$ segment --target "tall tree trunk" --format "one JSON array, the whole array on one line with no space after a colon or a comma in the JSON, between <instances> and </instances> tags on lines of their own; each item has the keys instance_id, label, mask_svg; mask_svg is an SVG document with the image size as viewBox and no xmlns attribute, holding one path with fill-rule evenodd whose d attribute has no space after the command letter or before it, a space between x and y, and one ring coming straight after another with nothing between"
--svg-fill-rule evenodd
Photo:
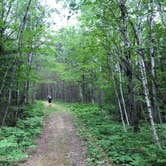
<instances>
[{"instance_id":1,"label":"tall tree trunk","mask_svg":"<svg viewBox=\"0 0 166 166\"><path fill-rule=\"evenodd\" d=\"M133 72L131 60L131 54L130 49L131 51L131 45L129 39L127 27L127 9L125 3L127 2L124 0L120 0L118 1L121 14L122 22L121 26L121 30L123 38L124 46L125 50L124 52L125 60L126 72L128 79L128 98L129 104L130 116L131 124L134 128L134 131L137 131L138 129L138 119L136 110L135 101L134 89L133 76Z\"/></svg>"},{"instance_id":2,"label":"tall tree trunk","mask_svg":"<svg viewBox=\"0 0 166 166\"><path fill-rule=\"evenodd\" d=\"M120 99L116 85L115 79L113 71L112 72L112 76L114 88L114 90L117 100L119 108L121 119L125 133L127 131L126 128L125 122L123 116L123 111L121 105Z\"/></svg>"},{"instance_id":3,"label":"tall tree trunk","mask_svg":"<svg viewBox=\"0 0 166 166\"><path fill-rule=\"evenodd\" d=\"M4 126L6 121L7 116L9 107L11 103L12 98L11 100L12 95L14 80L14 75L12 75L9 89L8 95L8 99L7 104L5 109L4 114L2 121L2 126Z\"/></svg>"},{"instance_id":4,"label":"tall tree trunk","mask_svg":"<svg viewBox=\"0 0 166 166\"><path fill-rule=\"evenodd\" d=\"M152 105L150 100L150 96L148 86L147 78L146 73L146 69L144 61L142 57L142 51L140 50L138 51L139 55L139 64L142 78L142 82L144 89L145 98L148 110L150 122L151 123L151 127L155 141L159 148L161 148L158 135L156 130L153 117L152 110Z\"/></svg>"},{"instance_id":5,"label":"tall tree trunk","mask_svg":"<svg viewBox=\"0 0 166 166\"><path fill-rule=\"evenodd\" d=\"M156 2L158 11L160 15L163 27L166 29L166 15L164 9L165 11L165 6L162 6L162 0L155 0ZM164 2L164 1L163 0L163 2Z\"/></svg>"},{"instance_id":6,"label":"tall tree trunk","mask_svg":"<svg viewBox=\"0 0 166 166\"><path fill-rule=\"evenodd\" d=\"M3 45L4 35L4 13L5 7L4 0L1 0L0 3L0 23L1 21L0 28L0 58L3 54L4 50L4 45L3 47L4 43Z\"/></svg>"},{"instance_id":7,"label":"tall tree trunk","mask_svg":"<svg viewBox=\"0 0 166 166\"><path fill-rule=\"evenodd\" d=\"M90 101L93 105L95 103L94 94L94 88L92 84L92 83L89 84L90 94Z\"/></svg>"},{"instance_id":8,"label":"tall tree trunk","mask_svg":"<svg viewBox=\"0 0 166 166\"><path fill-rule=\"evenodd\" d=\"M29 0L27 5L23 19L20 25L19 31L18 34L18 56L20 57L22 53L21 48L22 50L22 40L23 34L25 27L27 19L28 12L31 4L32 0Z\"/></svg>"},{"instance_id":9,"label":"tall tree trunk","mask_svg":"<svg viewBox=\"0 0 166 166\"><path fill-rule=\"evenodd\" d=\"M146 72L146 68L145 63L143 57L143 49L139 48L138 51L138 59L141 75L142 82L144 90L145 99L149 116L151 127L152 133L155 141L158 147L161 149L160 140L159 142L159 137L156 130L153 116L152 111L152 105L151 103L149 90L147 78ZM140 16L139 15L137 16L138 20L138 30L137 45L140 47L142 43L142 34L141 25L142 21ZM140 7L139 5L138 8L138 14L140 9Z\"/></svg>"},{"instance_id":10,"label":"tall tree trunk","mask_svg":"<svg viewBox=\"0 0 166 166\"><path fill-rule=\"evenodd\" d=\"M24 96L25 96L24 100L24 104L27 104L29 101L29 94L30 80L29 82L30 78L31 67L33 54L30 52L28 55L27 60L27 64L26 79L24 89Z\"/></svg>"},{"instance_id":11,"label":"tall tree trunk","mask_svg":"<svg viewBox=\"0 0 166 166\"><path fill-rule=\"evenodd\" d=\"M110 62L111 62L113 58L110 56L113 54L108 53L107 56L108 69L110 73L111 78L112 76L114 90L115 94L119 109L121 119L124 131L127 132L126 126L123 115L123 110L121 104L120 98L118 93L118 89L116 85L116 82L114 72L112 66L114 63L110 64Z\"/></svg>"},{"instance_id":12,"label":"tall tree trunk","mask_svg":"<svg viewBox=\"0 0 166 166\"><path fill-rule=\"evenodd\" d=\"M148 2L148 6L149 10L148 8L149 14L148 13L149 29L150 32L149 37L149 42L150 46L149 51L151 62L151 73L150 71L151 75L152 79L151 78L152 84L152 92L153 106L153 110L154 118L156 122L160 122L162 125L162 123L159 107L158 108L157 96L155 84L154 80L156 79L155 68L155 47L154 49L155 42L154 25L154 1L152 0L150 0L149 4Z\"/></svg>"},{"instance_id":13,"label":"tall tree trunk","mask_svg":"<svg viewBox=\"0 0 166 166\"><path fill-rule=\"evenodd\" d=\"M5 86L6 79L8 74L8 72L11 66L7 66L6 72L5 73L1 82L2 82L0 89L0 97Z\"/></svg>"},{"instance_id":14,"label":"tall tree trunk","mask_svg":"<svg viewBox=\"0 0 166 166\"><path fill-rule=\"evenodd\" d=\"M79 85L79 94L81 102L83 103L83 96L82 89L82 85Z\"/></svg>"},{"instance_id":15,"label":"tall tree trunk","mask_svg":"<svg viewBox=\"0 0 166 166\"><path fill-rule=\"evenodd\" d=\"M119 80L120 90L120 92L123 106L123 108L126 120L128 127L130 125L127 112L126 107L126 106L123 93L122 80L121 71L119 63L118 64Z\"/></svg>"},{"instance_id":16,"label":"tall tree trunk","mask_svg":"<svg viewBox=\"0 0 166 166\"><path fill-rule=\"evenodd\" d=\"M81 87L81 91L83 99L83 103L84 101L86 104L87 100L87 90L86 83L86 79L84 74L82 74L82 78Z\"/></svg>"}]
</instances>

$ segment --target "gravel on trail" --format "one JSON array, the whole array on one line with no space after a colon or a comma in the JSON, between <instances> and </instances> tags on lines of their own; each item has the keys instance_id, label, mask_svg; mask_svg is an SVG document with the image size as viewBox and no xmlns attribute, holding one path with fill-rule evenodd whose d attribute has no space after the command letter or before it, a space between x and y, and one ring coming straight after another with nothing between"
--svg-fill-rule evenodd
<instances>
[{"instance_id":1,"label":"gravel on trail","mask_svg":"<svg viewBox=\"0 0 166 166\"><path fill-rule=\"evenodd\" d=\"M82 144L83 143L80 138L76 135L76 131L74 126L73 117L71 113L61 106L59 105L53 104L51 107L55 108L57 111L53 111L49 113L48 117L45 119L44 123L44 127L43 131L38 140L37 147L24 164L21 164L21 166L86 166L86 163L84 158L86 149ZM50 106L46 105L45 108L46 109Z\"/></svg>"}]
</instances>

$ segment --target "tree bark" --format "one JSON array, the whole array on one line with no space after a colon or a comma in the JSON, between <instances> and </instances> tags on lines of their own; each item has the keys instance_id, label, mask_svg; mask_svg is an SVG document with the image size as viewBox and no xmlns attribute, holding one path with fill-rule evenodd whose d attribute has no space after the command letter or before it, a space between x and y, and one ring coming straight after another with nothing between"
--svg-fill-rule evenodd
<instances>
[{"instance_id":1,"label":"tree bark","mask_svg":"<svg viewBox=\"0 0 166 166\"><path fill-rule=\"evenodd\" d=\"M166 7L163 7L160 0L156 0L157 6L158 11L160 15L163 27L166 29L166 15L164 11L165 9L164 8ZM163 2L164 2L164 1L163 0Z\"/></svg>"},{"instance_id":2,"label":"tree bark","mask_svg":"<svg viewBox=\"0 0 166 166\"><path fill-rule=\"evenodd\" d=\"M121 28L121 32L123 37L124 47L125 51L124 52L125 60L126 72L128 79L128 98L130 114L131 125L133 126L135 132L136 131L138 130L138 122L136 109L135 102L134 86L133 79L133 70L131 60L131 54L130 49L131 51L131 46L128 34L127 25L127 9L125 3L127 2L124 0L119 0L118 2L121 14L122 21Z\"/></svg>"},{"instance_id":3,"label":"tree bark","mask_svg":"<svg viewBox=\"0 0 166 166\"><path fill-rule=\"evenodd\" d=\"M2 82L0 89L0 97L5 86L6 79L8 74L8 72L11 66L7 66L6 72L5 73L1 82Z\"/></svg>"},{"instance_id":4,"label":"tree bark","mask_svg":"<svg viewBox=\"0 0 166 166\"><path fill-rule=\"evenodd\" d=\"M123 126L124 131L127 132L125 122L123 117L123 113L122 109L119 95L117 89L114 75L113 70L112 72L112 78L114 87L114 91L116 96L119 108L121 119Z\"/></svg>"},{"instance_id":5,"label":"tree bark","mask_svg":"<svg viewBox=\"0 0 166 166\"><path fill-rule=\"evenodd\" d=\"M160 112L158 105L156 89L154 80L156 79L155 68L155 47L154 49L155 42L154 25L154 2L153 0L150 0L149 4L148 2L148 7L149 15L148 13L149 29L149 42L150 46L149 51L151 62L151 73L150 71L151 75L152 79L151 78L152 86L152 91L153 107L153 112L154 118L156 122L160 122L162 125L162 122Z\"/></svg>"},{"instance_id":6,"label":"tree bark","mask_svg":"<svg viewBox=\"0 0 166 166\"><path fill-rule=\"evenodd\" d=\"M152 111L152 105L151 103L149 90L147 78L146 72L146 68L145 63L143 59L143 49L139 48L138 51L138 60L141 74L142 82L144 90L145 99L149 116L151 127L152 133L157 146L161 149L160 140L159 142L159 137L156 130L153 116ZM137 14L138 24L138 36L137 45L140 47L142 43L142 34L141 25L142 21L140 16L138 15ZM140 6L138 6L138 11L140 10Z\"/></svg>"},{"instance_id":7,"label":"tree bark","mask_svg":"<svg viewBox=\"0 0 166 166\"><path fill-rule=\"evenodd\" d=\"M119 62L118 64L118 68L119 76L120 90L121 97L123 106L123 108L126 120L128 126L130 126L130 125L127 112L126 107L126 106L123 93L122 80L121 72Z\"/></svg>"}]
</instances>

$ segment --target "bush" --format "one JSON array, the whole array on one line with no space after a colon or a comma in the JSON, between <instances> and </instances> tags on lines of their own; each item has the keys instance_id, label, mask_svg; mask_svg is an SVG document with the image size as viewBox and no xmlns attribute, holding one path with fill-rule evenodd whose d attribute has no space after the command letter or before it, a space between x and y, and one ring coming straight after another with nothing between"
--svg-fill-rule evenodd
<instances>
[{"instance_id":1,"label":"bush","mask_svg":"<svg viewBox=\"0 0 166 166\"><path fill-rule=\"evenodd\" d=\"M78 119L76 124L80 135L87 143L88 150L87 157L87 161L89 166L96 165L110 165L107 163L115 163L116 165L133 166L166 166L166 150L160 150L155 146L152 138L150 129L149 129L147 124L143 125L139 133L133 133L132 131L124 132L121 123L118 123L112 120L112 117L108 115L104 116L100 113L98 107L93 105L83 105L75 104L72 106L72 110ZM163 132L161 132L160 136L163 136ZM165 140L163 144L166 144Z\"/></svg>"},{"instance_id":2,"label":"bush","mask_svg":"<svg viewBox=\"0 0 166 166\"><path fill-rule=\"evenodd\" d=\"M33 143L32 142L32 138L40 133L42 125L43 117L44 113L43 112L43 105L41 102L37 102L32 106L28 106L25 112L25 116L24 119L19 119L17 123L16 127L2 127L0 130L0 165L14 165L14 163L27 157L28 157L25 151L27 148L34 147Z\"/></svg>"}]
</instances>

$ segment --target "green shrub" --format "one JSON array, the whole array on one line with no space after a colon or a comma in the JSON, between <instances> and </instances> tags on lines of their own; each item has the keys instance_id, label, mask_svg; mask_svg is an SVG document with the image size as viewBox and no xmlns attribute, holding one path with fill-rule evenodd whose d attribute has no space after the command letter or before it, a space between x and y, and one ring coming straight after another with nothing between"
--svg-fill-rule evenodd
<instances>
[{"instance_id":1,"label":"green shrub","mask_svg":"<svg viewBox=\"0 0 166 166\"><path fill-rule=\"evenodd\" d=\"M25 158L28 157L25 151L27 148L34 147L33 143L32 142L32 138L40 133L42 125L43 117L44 113L43 112L43 105L41 102L37 102L32 106L28 106L25 112L25 116L24 119L19 119L17 123L16 127L2 127L0 130L0 166L2 165L4 166L4 165L8 166L9 165L13 166L15 162L16 162Z\"/></svg>"},{"instance_id":2,"label":"green shrub","mask_svg":"<svg viewBox=\"0 0 166 166\"><path fill-rule=\"evenodd\" d=\"M112 162L117 165L132 166L166 166L166 150L159 150L154 144L151 134L151 132L147 124L143 124L139 133L133 133L132 131L124 132L121 124L113 121L111 116L104 114L103 116L98 107L94 105L74 104L72 106L72 110L78 119L76 123L80 136L87 142L87 146L88 150L87 155L87 161L89 166L102 165L110 165L108 164L102 164L102 162L108 163L108 159L110 164ZM161 133L159 134L164 138L163 130L160 129ZM166 144L165 140L162 144Z\"/></svg>"}]
</instances>

